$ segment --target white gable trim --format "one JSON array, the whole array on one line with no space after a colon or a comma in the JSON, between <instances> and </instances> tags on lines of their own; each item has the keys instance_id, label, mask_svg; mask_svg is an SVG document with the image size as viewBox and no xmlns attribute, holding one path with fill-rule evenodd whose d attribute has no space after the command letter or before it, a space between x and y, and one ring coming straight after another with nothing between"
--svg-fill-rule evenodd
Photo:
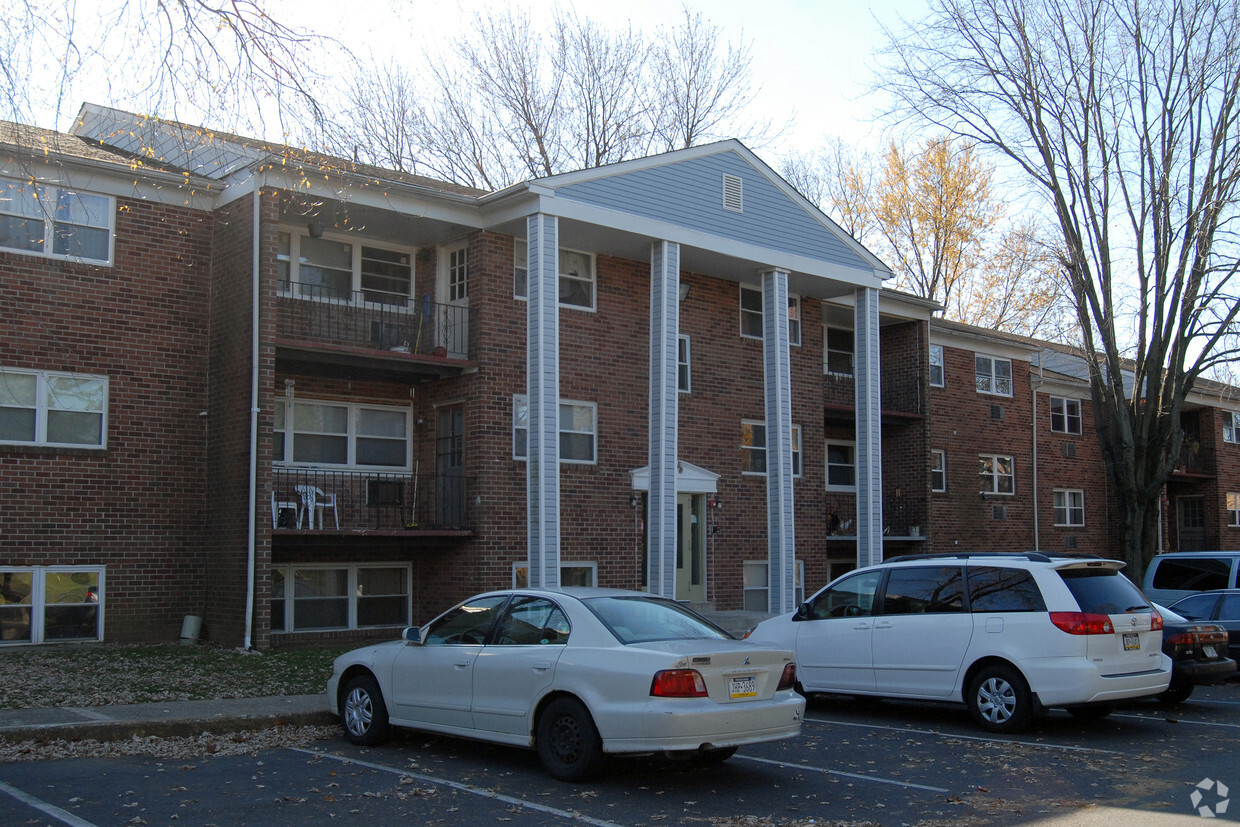
<instances>
[{"instance_id":1,"label":"white gable trim","mask_svg":"<svg viewBox=\"0 0 1240 827\"><path fill-rule=\"evenodd\" d=\"M678 461L676 472L676 492L681 493L717 493L717 482L721 475L684 461ZM649 466L631 470L632 490L649 492Z\"/></svg>"}]
</instances>

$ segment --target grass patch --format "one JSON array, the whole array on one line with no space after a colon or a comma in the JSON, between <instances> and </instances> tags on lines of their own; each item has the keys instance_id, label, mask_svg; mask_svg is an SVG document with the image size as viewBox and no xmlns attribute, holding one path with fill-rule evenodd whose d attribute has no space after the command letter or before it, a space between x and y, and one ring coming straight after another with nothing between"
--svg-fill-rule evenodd
<instances>
[{"instance_id":1,"label":"grass patch","mask_svg":"<svg viewBox=\"0 0 1240 827\"><path fill-rule=\"evenodd\" d=\"M7 677L0 687L0 709L94 706L180 700L201 700L324 693L333 658L357 644L279 649L262 654L205 645L189 647L172 643L139 645L76 645L0 650L0 661Z\"/></svg>"}]
</instances>

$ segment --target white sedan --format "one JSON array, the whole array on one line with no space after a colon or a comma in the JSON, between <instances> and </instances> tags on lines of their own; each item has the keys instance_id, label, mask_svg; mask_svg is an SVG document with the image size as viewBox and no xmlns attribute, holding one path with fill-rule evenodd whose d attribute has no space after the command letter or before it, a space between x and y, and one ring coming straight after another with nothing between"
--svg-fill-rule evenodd
<instances>
[{"instance_id":1,"label":"white sedan","mask_svg":"<svg viewBox=\"0 0 1240 827\"><path fill-rule=\"evenodd\" d=\"M382 739L393 725L535 749L551 776L568 782L585 778L600 768L605 754L661 754L690 757L709 763L728 759L739 746L798 735L806 701L793 691L797 680L791 652L771 645L738 640L679 603L640 592L573 588L505 590L476 595L422 627L406 628L403 639L359 648L337 658L326 689L330 708L340 716L348 739L358 745L371 745Z\"/></svg>"}]
</instances>

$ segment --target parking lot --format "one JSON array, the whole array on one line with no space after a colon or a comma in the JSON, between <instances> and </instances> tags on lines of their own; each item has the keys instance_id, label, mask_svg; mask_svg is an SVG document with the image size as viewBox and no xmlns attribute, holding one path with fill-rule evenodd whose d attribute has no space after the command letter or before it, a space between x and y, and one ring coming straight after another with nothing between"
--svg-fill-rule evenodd
<instances>
[{"instance_id":1,"label":"parking lot","mask_svg":"<svg viewBox=\"0 0 1240 827\"><path fill-rule=\"evenodd\" d=\"M1052 818L1063 824L1135 820L1142 824L1197 820L1200 806L1223 818L1234 818L1223 803L1240 778L1234 747L1240 724L1240 682L1198 690L1191 701L1174 708L1143 701L1126 705L1104 721L1084 722L1056 712L1017 738L994 738L974 728L963 707L822 696L810 701L800 738L745 750L720 767L705 768L648 759L612 760L601 778L579 785L551 781L532 752L409 733L380 748L360 749L335 736L309 749L276 749L252 756L169 761L141 757L0 764L0 798L15 824L244 824L361 823L476 824L481 823L662 825L823 823L926 824L1029 824Z\"/></svg>"}]
</instances>

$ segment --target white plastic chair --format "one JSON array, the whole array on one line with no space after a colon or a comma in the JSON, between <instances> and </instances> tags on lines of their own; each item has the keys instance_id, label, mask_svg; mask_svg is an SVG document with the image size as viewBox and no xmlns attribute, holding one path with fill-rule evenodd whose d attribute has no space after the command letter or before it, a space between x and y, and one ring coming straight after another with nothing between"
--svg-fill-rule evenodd
<instances>
[{"instance_id":1,"label":"white plastic chair","mask_svg":"<svg viewBox=\"0 0 1240 827\"><path fill-rule=\"evenodd\" d=\"M327 493L315 486L305 485L299 485L294 487L301 498L302 506L309 515L309 528L314 530L316 514L320 530L324 527L324 511L328 508L332 509L335 527L339 530L339 524L335 493ZM300 517L298 524L300 528Z\"/></svg>"},{"instance_id":2,"label":"white plastic chair","mask_svg":"<svg viewBox=\"0 0 1240 827\"><path fill-rule=\"evenodd\" d=\"M274 490L271 494L271 502L272 524L273 529L280 528L279 521L281 513L287 510L292 510L296 516L296 525L300 530L302 518L302 503L298 500L288 500L278 499Z\"/></svg>"}]
</instances>

